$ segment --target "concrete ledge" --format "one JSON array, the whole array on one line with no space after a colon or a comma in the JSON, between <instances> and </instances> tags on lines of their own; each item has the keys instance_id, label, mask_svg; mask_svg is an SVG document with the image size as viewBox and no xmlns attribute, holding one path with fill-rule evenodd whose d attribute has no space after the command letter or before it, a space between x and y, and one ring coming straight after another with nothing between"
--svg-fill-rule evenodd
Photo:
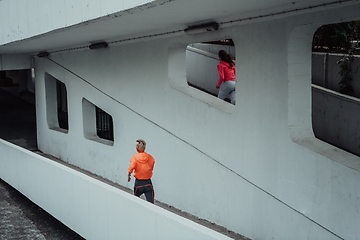
<instances>
[{"instance_id":1,"label":"concrete ledge","mask_svg":"<svg viewBox=\"0 0 360 240\"><path fill-rule=\"evenodd\" d=\"M4 157L0 158L0 177L66 225L87 239L119 239L140 239L145 236L150 239L230 239L230 238L200 225L187 219L183 218L109 185L22 148L0 139L0 151Z\"/></svg>"},{"instance_id":2,"label":"concrete ledge","mask_svg":"<svg viewBox=\"0 0 360 240\"><path fill-rule=\"evenodd\" d=\"M359 143L357 132L359 131L360 127L358 122L360 106L360 99L342 94L336 92L313 84L312 87L313 100L312 113L312 118L314 133L319 140L310 138L301 140L308 148L357 171L360 172L360 163L358 155L360 154ZM323 140L327 142L322 142Z\"/></svg>"},{"instance_id":3,"label":"concrete ledge","mask_svg":"<svg viewBox=\"0 0 360 240\"><path fill-rule=\"evenodd\" d=\"M6 70L16 70L29 69L34 67L34 64L32 60L31 55L25 54L0 54L0 69L1 71Z\"/></svg>"}]
</instances>

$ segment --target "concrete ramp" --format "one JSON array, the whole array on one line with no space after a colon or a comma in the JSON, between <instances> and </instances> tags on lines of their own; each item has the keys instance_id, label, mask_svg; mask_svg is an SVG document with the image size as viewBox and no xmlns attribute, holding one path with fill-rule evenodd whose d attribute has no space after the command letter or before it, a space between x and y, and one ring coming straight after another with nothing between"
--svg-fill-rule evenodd
<instances>
[{"instance_id":1,"label":"concrete ramp","mask_svg":"<svg viewBox=\"0 0 360 240\"><path fill-rule=\"evenodd\" d=\"M140 239L144 238L151 239L232 239L224 235L154 205L114 187L32 152L0 139L0 150L1 154L0 163L0 177L49 213L82 236L87 239Z\"/></svg>"}]
</instances>

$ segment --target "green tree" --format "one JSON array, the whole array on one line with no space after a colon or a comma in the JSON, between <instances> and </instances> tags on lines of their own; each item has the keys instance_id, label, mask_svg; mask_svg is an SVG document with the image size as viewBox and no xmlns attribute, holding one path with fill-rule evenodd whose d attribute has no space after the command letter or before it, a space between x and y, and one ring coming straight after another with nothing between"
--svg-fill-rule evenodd
<instances>
[{"instance_id":1,"label":"green tree","mask_svg":"<svg viewBox=\"0 0 360 240\"><path fill-rule=\"evenodd\" d=\"M313 51L332 52L343 53L344 55L342 59L337 62L340 66L340 70L339 73L341 77L341 81L339 82L340 88L340 93L351 95L354 91L352 85L352 70L351 66L354 58L352 54L360 53L359 45L360 35L360 21L355 21L351 22L347 22L335 24L325 25L319 28L315 33L313 39Z\"/></svg>"},{"instance_id":2,"label":"green tree","mask_svg":"<svg viewBox=\"0 0 360 240\"><path fill-rule=\"evenodd\" d=\"M352 72L351 65L354 59L354 58L351 52L348 54L344 55L344 57L336 63L340 64L340 70L339 74L340 74L342 78L340 82L339 81L340 89L340 93L351 95L354 91L352 85L352 80L353 80L352 76Z\"/></svg>"},{"instance_id":3,"label":"green tree","mask_svg":"<svg viewBox=\"0 0 360 240\"><path fill-rule=\"evenodd\" d=\"M325 25L319 28L315 33L313 39L313 50L315 51L317 50L333 52L343 52L348 53L349 50L353 48L352 41L360 41L360 21L352 21L354 22L349 22L334 24Z\"/></svg>"}]
</instances>

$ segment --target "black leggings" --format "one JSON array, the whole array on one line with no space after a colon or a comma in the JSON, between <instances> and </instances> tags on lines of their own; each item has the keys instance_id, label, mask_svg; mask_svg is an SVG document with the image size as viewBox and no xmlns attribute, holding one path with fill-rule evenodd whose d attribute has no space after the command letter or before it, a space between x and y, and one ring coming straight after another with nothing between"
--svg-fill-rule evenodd
<instances>
[{"instance_id":1,"label":"black leggings","mask_svg":"<svg viewBox=\"0 0 360 240\"><path fill-rule=\"evenodd\" d=\"M134 195L139 197L144 193L146 198L148 202L154 203L154 192L152 183L150 179L144 180L135 179L134 191Z\"/></svg>"}]
</instances>

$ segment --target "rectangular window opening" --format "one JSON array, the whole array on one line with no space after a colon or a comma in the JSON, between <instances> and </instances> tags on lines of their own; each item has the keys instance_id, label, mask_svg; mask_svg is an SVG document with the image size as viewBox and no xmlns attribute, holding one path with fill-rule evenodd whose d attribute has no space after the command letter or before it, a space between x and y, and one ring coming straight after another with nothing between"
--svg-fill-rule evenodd
<instances>
[{"instance_id":1,"label":"rectangular window opening","mask_svg":"<svg viewBox=\"0 0 360 240\"><path fill-rule=\"evenodd\" d=\"M67 133L69 129L68 109L67 92L66 86L64 83L47 73L45 73L46 104L47 120L49 128L60 132Z\"/></svg>"},{"instance_id":2,"label":"rectangular window opening","mask_svg":"<svg viewBox=\"0 0 360 240\"><path fill-rule=\"evenodd\" d=\"M314 34L312 48L312 126L315 137L334 146L356 155L360 157L360 139L358 135L360 131L359 117L360 107L360 72L356 70L356 66L360 66L360 21L355 21L321 26Z\"/></svg>"},{"instance_id":3,"label":"rectangular window opening","mask_svg":"<svg viewBox=\"0 0 360 240\"><path fill-rule=\"evenodd\" d=\"M96 108L96 124L97 134L99 138L105 139L110 141L114 141L113 130L113 121L111 116L101 109L97 107Z\"/></svg>"},{"instance_id":4,"label":"rectangular window opening","mask_svg":"<svg viewBox=\"0 0 360 240\"><path fill-rule=\"evenodd\" d=\"M58 121L59 127L63 129L68 130L69 129L68 124L68 114L67 107L68 109L67 102L67 92L65 84L58 80L56 80L57 101Z\"/></svg>"},{"instance_id":5,"label":"rectangular window opening","mask_svg":"<svg viewBox=\"0 0 360 240\"><path fill-rule=\"evenodd\" d=\"M113 120L112 116L100 108L89 101L83 97L82 103L83 113L83 123L84 137L87 139L111 146L114 144L114 133Z\"/></svg>"},{"instance_id":6,"label":"rectangular window opening","mask_svg":"<svg viewBox=\"0 0 360 240\"><path fill-rule=\"evenodd\" d=\"M222 65L218 68L221 60L219 58L219 51L222 50L226 52L230 58L222 59L224 63L231 61L235 64L235 47L232 39L225 39L223 40L189 44L186 49L186 78L189 86L195 88L215 97L218 97L226 101L235 105L235 66L230 68ZM220 74L220 70L225 81L219 84Z\"/></svg>"}]
</instances>

